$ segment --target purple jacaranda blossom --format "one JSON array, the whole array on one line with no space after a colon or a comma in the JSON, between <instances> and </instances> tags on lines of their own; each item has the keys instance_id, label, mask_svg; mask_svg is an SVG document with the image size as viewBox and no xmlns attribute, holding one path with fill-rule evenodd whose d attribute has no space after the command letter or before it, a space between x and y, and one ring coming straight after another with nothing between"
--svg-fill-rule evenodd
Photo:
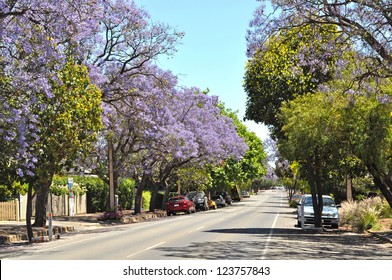
<instances>
[{"instance_id":1,"label":"purple jacaranda blossom","mask_svg":"<svg viewBox=\"0 0 392 280\"><path fill-rule=\"evenodd\" d=\"M392 41L391 31L392 25L390 18L390 2L375 3L375 1L354 1L338 0L334 1L312 0L271 0L273 1L260 0L260 7L255 11L254 16L250 23L250 27L247 34L248 52L248 56L252 57L256 50L263 47L263 44L272 36L274 36L283 30L296 26L297 27L309 25L313 26L317 25L323 28L333 25L337 26L340 34L332 40L325 42L325 49L329 49L335 56L343 58L343 54L348 50L342 43L349 42L346 46L349 46L362 56L361 61L366 63L368 75L373 72L376 76L380 73L379 70L384 69L383 73L391 73L392 65L391 45ZM319 55L324 52L319 52L303 51L309 61L321 61ZM341 69L341 65L337 65L336 69ZM318 40L316 35L314 40Z\"/></svg>"}]
</instances>

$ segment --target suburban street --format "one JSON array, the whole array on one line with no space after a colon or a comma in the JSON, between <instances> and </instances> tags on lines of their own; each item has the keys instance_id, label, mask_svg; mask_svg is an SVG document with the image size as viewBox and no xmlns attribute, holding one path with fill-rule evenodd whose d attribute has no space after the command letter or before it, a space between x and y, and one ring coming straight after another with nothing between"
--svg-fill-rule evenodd
<instances>
[{"instance_id":1,"label":"suburban street","mask_svg":"<svg viewBox=\"0 0 392 280\"><path fill-rule=\"evenodd\" d=\"M294 209L287 206L286 192L281 190L268 190L227 207L188 215L177 215L143 223L123 225L63 235L60 240L48 243L35 244L30 246L23 246L0 257L4 259L35 260L167 260L175 259L182 260L192 259L213 260L263 260L301 260L318 259L323 260L392 259L392 246L370 236L330 230L319 233L310 230L304 231L294 226L296 222L295 218Z\"/></svg>"}]
</instances>

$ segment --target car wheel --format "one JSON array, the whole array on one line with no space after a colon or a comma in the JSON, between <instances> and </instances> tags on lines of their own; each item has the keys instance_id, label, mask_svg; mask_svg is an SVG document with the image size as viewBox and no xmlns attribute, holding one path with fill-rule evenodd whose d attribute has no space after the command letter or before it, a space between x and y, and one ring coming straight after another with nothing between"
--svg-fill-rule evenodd
<instances>
[{"instance_id":1,"label":"car wheel","mask_svg":"<svg viewBox=\"0 0 392 280\"><path fill-rule=\"evenodd\" d=\"M171 212L167 212L167 216L171 216Z\"/></svg>"},{"instance_id":2,"label":"car wheel","mask_svg":"<svg viewBox=\"0 0 392 280\"><path fill-rule=\"evenodd\" d=\"M338 229L339 227L339 225L337 224L331 224L331 228L334 229Z\"/></svg>"}]
</instances>

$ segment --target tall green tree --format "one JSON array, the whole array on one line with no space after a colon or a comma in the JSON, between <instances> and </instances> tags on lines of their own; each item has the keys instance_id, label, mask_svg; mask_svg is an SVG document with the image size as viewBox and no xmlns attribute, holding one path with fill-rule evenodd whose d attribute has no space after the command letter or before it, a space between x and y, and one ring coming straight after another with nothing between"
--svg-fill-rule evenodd
<instances>
[{"instance_id":1,"label":"tall green tree","mask_svg":"<svg viewBox=\"0 0 392 280\"><path fill-rule=\"evenodd\" d=\"M300 96L284 105L281 109L282 120L285 124L282 129L285 137L279 141L279 148L282 155L292 162L297 161L301 164L302 168L301 173L305 175L310 186L313 199L313 204L315 216L315 227L321 227L322 223L321 218L321 214L323 207L322 199L316 199L326 193L324 185L330 180L330 172L335 168L342 157L340 146L341 137L339 137L338 132L339 124L335 119L336 114L335 109L324 93L316 93Z\"/></svg>"},{"instance_id":2,"label":"tall green tree","mask_svg":"<svg viewBox=\"0 0 392 280\"><path fill-rule=\"evenodd\" d=\"M263 45L258 48L248 62L246 68L244 82L244 88L247 94L247 99L246 118L257 122L266 124L270 129L274 138L279 138L281 129L283 125L277 117L277 116L284 101L292 100L296 97L308 93L314 93L319 85L329 80L333 77L333 66L337 59L336 57L330 55L329 48L329 42L336 37L336 29L333 25L326 29L319 28L316 26L307 26L303 27L296 27L284 30L269 38ZM319 53L318 57L308 61L306 54L307 50L315 53Z\"/></svg>"},{"instance_id":3,"label":"tall green tree","mask_svg":"<svg viewBox=\"0 0 392 280\"><path fill-rule=\"evenodd\" d=\"M26 215L28 229L31 224L32 204L33 191L36 196L35 221L33 226L44 226L46 223L46 215L47 201L49 189L52 182L53 175L60 172L65 168L71 167L75 159L88 155L97 139L97 133L101 126L101 93L99 89L90 82L86 66L79 65L71 59L58 74L58 80L53 80L52 83L53 96L47 97L43 94L33 110L37 112L38 118L37 122L40 124L39 136L41 140L35 144L33 148L35 152L37 162L35 172L26 178L29 184L28 199L28 207ZM32 238L32 231L28 236Z\"/></svg>"},{"instance_id":4,"label":"tall green tree","mask_svg":"<svg viewBox=\"0 0 392 280\"><path fill-rule=\"evenodd\" d=\"M346 130L347 136L346 140L352 153L359 158L372 176L375 186L379 189L392 208L392 118L391 114L392 108L392 81L389 79L380 80L376 90L374 80L369 83L367 88L370 92L362 89L363 94L348 95L346 105L341 111L340 117L343 118L342 124Z\"/></svg>"}]
</instances>

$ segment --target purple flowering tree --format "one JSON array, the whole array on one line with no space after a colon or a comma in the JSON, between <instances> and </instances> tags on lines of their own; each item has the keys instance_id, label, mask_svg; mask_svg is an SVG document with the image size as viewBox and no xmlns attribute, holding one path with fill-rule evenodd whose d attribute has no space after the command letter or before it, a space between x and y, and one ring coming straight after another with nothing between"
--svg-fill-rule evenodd
<instances>
[{"instance_id":1,"label":"purple flowering tree","mask_svg":"<svg viewBox=\"0 0 392 280\"><path fill-rule=\"evenodd\" d=\"M370 75L381 76L390 76L392 73L392 48L391 50L392 38L390 32L392 25L391 14L391 3L387 1L355 0L337 0L333 1L315 0L276 0L268 1L260 0L261 4L254 14L247 37L249 43L248 48L249 53L252 54L271 36L284 29L309 25L316 25L323 27L333 25L338 27L342 35L336 39L338 40L343 37L351 41L357 52L361 53L363 62L366 63L367 69L366 73L361 73L362 78ZM335 44L330 44L330 51L334 53L341 53L340 46ZM306 54L310 56L311 52ZM266 7L270 4L269 8Z\"/></svg>"},{"instance_id":2,"label":"purple flowering tree","mask_svg":"<svg viewBox=\"0 0 392 280\"><path fill-rule=\"evenodd\" d=\"M87 69L72 59L84 52L80 40L97 32L99 22L95 20L101 16L103 10L97 1L26 1L22 0L10 1L1 1L0 2L0 73L1 87L0 98L2 105L0 116L0 144L6 143L9 148L1 153L1 160L2 179L29 182L28 210L26 216L29 239L32 239L31 220L33 190L36 195L35 226L44 226L46 221L46 201L53 174L63 167L71 165L72 160L94 141L93 132L98 129L100 121L100 91L90 83Z\"/></svg>"},{"instance_id":3,"label":"purple flowering tree","mask_svg":"<svg viewBox=\"0 0 392 280\"><path fill-rule=\"evenodd\" d=\"M116 114L123 112L127 114L134 114L134 105L140 103L140 92L147 92L141 87L148 86L142 77L151 77L158 80L162 78L153 63L161 55L172 55L176 51L176 47L183 34L162 23L152 22L149 15L145 10L138 8L133 1L104 1L102 5L104 10L103 16L100 20L100 30L94 36L83 41L82 45L89 46L89 51L84 54L84 61L89 67L91 77L102 90L103 94L104 107L112 112L116 108ZM112 143L112 137L115 133L108 128L107 135L109 160L110 202L110 208L113 208L116 185L118 168L111 165L117 163L111 156L116 155L116 145ZM123 108L118 110L118 106ZM129 109L125 109L128 105Z\"/></svg>"},{"instance_id":4,"label":"purple flowering tree","mask_svg":"<svg viewBox=\"0 0 392 280\"><path fill-rule=\"evenodd\" d=\"M0 116L1 137L4 142L13 141L14 149L8 151L13 159L19 162L18 176L33 175L35 166L36 156L30 148L39 140L38 134L40 126L37 122L38 114L30 109L44 96L49 98L53 97L52 87L49 81L58 79L57 75L67 61L67 50L77 51L77 42L83 37L91 33L98 26L91 20L102 11L97 7L96 2L74 0L76 1L28 1L24 0L10 1L0 0L0 74L2 81L2 88L0 99L3 107ZM42 103L38 106L46 107L46 103Z\"/></svg>"},{"instance_id":5,"label":"purple flowering tree","mask_svg":"<svg viewBox=\"0 0 392 280\"><path fill-rule=\"evenodd\" d=\"M176 78L169 73L156 68L153 76L140 75L129 80L123 87L129 86L133 92L119 100L107 104L105 118L108 135L111 141L107 141L107 145L113 144L113 165L115 181L120 176L132 176L138 183L135 205L135 212L139 213L141 209L141 199L142 191L152 185L153 193L150 205L153 207L158 188L167 189L166 180L178 169L186 165L203 166L208 163L213 164L229 157L240 157L246 149L244 142L237 134L231 119L221 115L217 105L217 98L206 95L196 88L178 88Z\"/></svg>"},{"instance_id":6,"label":"purple flowering tree","mask_svg":"<svg viewBox=\"0 0 392 280\"><path fill-rule=\"evenodd\" d=\"M207 164L216 165L229 158L238 160L245 154L247 147L244 140L238 134L232 119L221 114L218 105L218 99L213 96L209 96L203 93L198 88L184 88L166 96L166 107L163 112L161 120L157 130L153 133L155 140L151 142L153 145L154 156L158 159L151 173L153 187L153 191L150 206L151 212L155 204L155 198L159 188L164 189L168 195L167 179L180 168L186 166L197 166L202 168Z\"/></svg>"},{"instance_id":7,"label":"purple flowering tree","mask_svg":"<svg viewBox=\"0 0 392 280\"><path fill-rule=\"evenodd\" d=\"M149 16L144 10L137 8L133 1L114 1L108 0L86 1L81 0L65 1L6 1L0 0L0 66L2 110L0 124L1 140L11 148L2 154L3 158L12 158L15 168L16 176L20 178L37 176L38 160L36 144L43 141L41 130L44 124L39 122L39 113L35 108L45 109L51 103L50 99L55 97L53 90L53 83L64 83L57 76L70 56L88 66L91 81L100 87L105 105L132 95L133 89L126 85L130 79L139 75L155 75L151 63L159 54L170 54L175 51L174 47L182 35L159 23L152 24L149 20ZM37 192L36 225L41 226L45 224L46 206L40 205L47 192Z\"/></svg>"}]
</instances>

